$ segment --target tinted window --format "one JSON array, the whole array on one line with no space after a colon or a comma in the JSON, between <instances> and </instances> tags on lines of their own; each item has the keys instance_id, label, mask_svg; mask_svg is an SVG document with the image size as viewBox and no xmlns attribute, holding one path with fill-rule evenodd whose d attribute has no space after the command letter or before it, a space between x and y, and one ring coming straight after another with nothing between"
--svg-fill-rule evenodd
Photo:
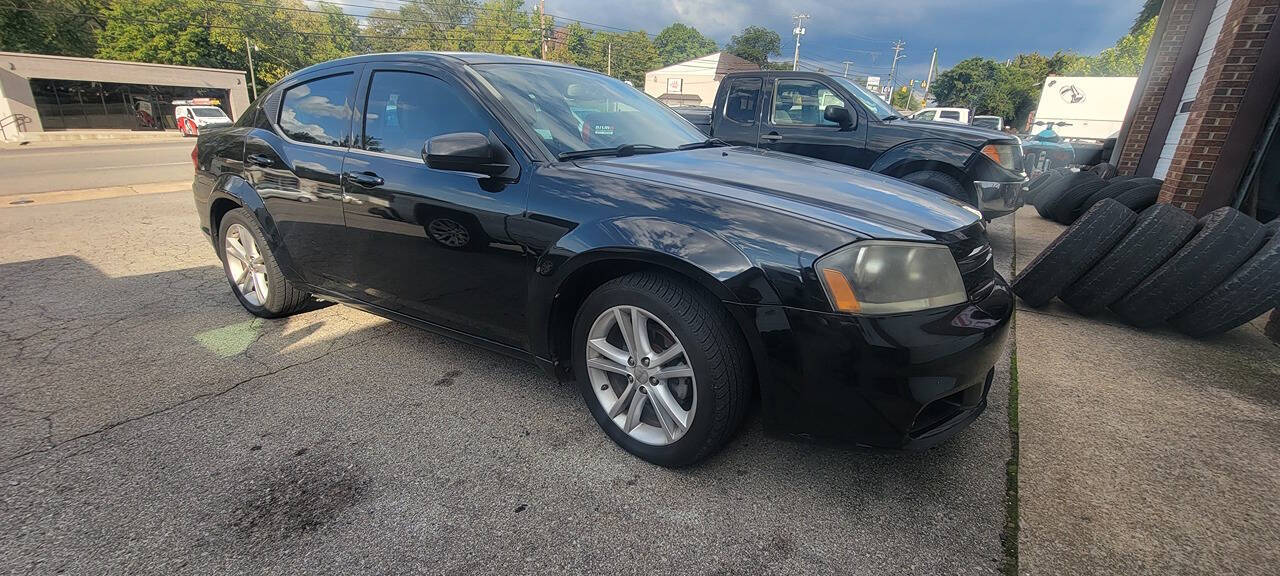
<instances>
[{"instance_id":1,"label":"tinted window","mask_svg":"<svg viewBox=\"0 0 1280 576\"><path fill-rule=\"evenodd\" d=\"M810 80L779 80L775 92L772 122L778 125L836 125L836 123L823 119L823 112L828 105L845 106L844 102L828 87L821 83Z\"/></svg>"},{"instance_id":2,"label":"tinted window","mask_svg":"<svg viewBox=\"0 0 1280 576\"><path fill-rule=\"evenodd\" d=\"M196 107L188 110L193 113L198 117L217 118L226 118L225 114L221 109L212 107Z\"/></svg>"},{"instance_id":3,"label":"tinted window","mask_svg":"<svg viewBox=\"0 0 1280 576\"><path fill-rule=\"evenodd\" d=\"M928 111L917 114L913 119L924 121L932 121L935 115L935 111Z\"/></svg>"},{"instance_id":4,"label":"tinted window","mask_svg":"<svg viewBox=\"0 0 1280 576\"><path fill-rule=\"evenodd\" d=\"M943 119L953 120L960 121L960 115L958 111L940 111L939 116Z\"/></svg>"},{"instance_id":5,"label":"tinted window","mask_svg":"<svg viewBox=\"0 0 1280 576\"><path fill-rule=\"evenodd\" d=\"M758 78L738 78L733 80L727 92L727 96L723 113L726 119L743 124L751 124L755 122L758 115L757 104L762 86L762 80Z\"/></svg>"},{"instance_id":6,"label":"tinted window","mask_svg":"<svg viewBox=\"0 0 1280 576\"><path fill-rule=\"evenodd\" d=\"M373 75L366 108L363 148L370 151L386 153L420 159L424 143L432 137L453 132L488 132L489 124L476 110L468 99L461 98L454 87L435 77L411 72L381 71Z\"/></svg>"},{"instance_id":7,"label":"tinted window","mask_svg":"<svg viewBox=\"0 0 1280 576\"><path fill-rule=\"evenodd\" d=\"M349 73L311 81L291 88L284 93L279 119L279 126L286 136L296 141L343 147L348 143L351 108L349 96L352 77Z\"/></svg>"}]
</instances>

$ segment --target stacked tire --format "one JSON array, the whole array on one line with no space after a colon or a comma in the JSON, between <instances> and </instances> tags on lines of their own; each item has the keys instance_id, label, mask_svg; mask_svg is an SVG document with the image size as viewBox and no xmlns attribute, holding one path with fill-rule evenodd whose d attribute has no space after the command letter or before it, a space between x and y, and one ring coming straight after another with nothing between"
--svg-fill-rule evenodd
<instances>
[{"instance_id":1,"label":"stacked tire","mask_svg":"<svg viewBox=\"0 0 1280 576\"><path fill-rule=\"evenodd\" d=\"M1154 204L1138 212L1121 200L1125 194L1151 184L1141 183L1113 198L1103 198L1084 211L1065 231L1014 278L1012 289L1028 306L1042 307L1056 297L1081 314L1090 316L1108 309L1130 325L1145 329L1165 323L1190 336L1203 337L1227 332L1280 305L1280 220L1264 225L1231 207L1219 209L1198 220L1169 204Z\"/></svg>"},{"instance_id":2,"label":"stacked tire","mask_svg":"<svg viewBox=\"0 0 1280 576\"><path fill-rule=\"evenodd\" d=\"M1158 179L1116 175L1114 166L1104 163L1096 166L1080 170L1064 168L1047 171L1039 175L1027 185L1026 201L1033 205L1041 216L1069 226L1103 199L1113 199L1137 213L1156 203L1162 181Z\"/></svg>"}]
</instances>

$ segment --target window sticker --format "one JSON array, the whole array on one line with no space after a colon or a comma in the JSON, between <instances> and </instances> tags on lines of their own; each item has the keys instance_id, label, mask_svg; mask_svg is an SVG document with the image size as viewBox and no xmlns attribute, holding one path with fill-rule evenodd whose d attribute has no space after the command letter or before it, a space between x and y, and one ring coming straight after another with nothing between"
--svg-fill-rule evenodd
<instances>
[{"instance_id":1,"label":"window sticker","mask_svg":"<svg viewBox=\"0 0 1280 576\"><path fill-rule=\"evenodd\" d=\"M390 94L385 109L386 117L384 123L386 127L398 128L400 125L398 117L398 94Z\"/></svg>"}]
</instances>

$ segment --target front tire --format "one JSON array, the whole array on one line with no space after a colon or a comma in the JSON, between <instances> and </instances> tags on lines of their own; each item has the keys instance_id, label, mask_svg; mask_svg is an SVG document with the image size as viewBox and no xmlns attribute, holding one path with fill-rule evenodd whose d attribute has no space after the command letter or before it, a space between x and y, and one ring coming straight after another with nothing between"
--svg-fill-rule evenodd
<instances>
[{"instance_id":1,"label":"front tire","mask_svg":"<svg viewBox=\"0 0 1280 576\"><path fill-rule=\"evenodd\" d=\"M294 286L282 273L256 218L246 208L237 208L226 213L220 224L218 238L218 253L223 263L224 271L234 294L246 310L255 315L266 318L275 318L290 315L303 309L310 299L310 294Z\"/></svg>"},{"instance_id":2,"label":"front tire","mask_svg":"<svg viewBox=\"0 0 1280 576\"><path fill-rule=\"evenodd\" d=\"M574 370L576 381L593 417L611 439L629 452L649 462L668 467L683 467L701 461L722 447L742 423L751 393L751 372L745 345L722 304L701 288L684 279L662 273L640 272L617 278L600 286L585 299L576 316L573 330Z\"/></svg>"},{"instance_id":3,"label":"front tire","mask_svg":"<svg viewBox=\"0 0 1280 576\"><path fill-rule=\"evenodd\" d=\"M907 174L901 177L902 180L926 187L977 208L976 200L972 191L967 190L959 180L945 173L931 170L926 170Z\"/></svg>"}]
</instances>

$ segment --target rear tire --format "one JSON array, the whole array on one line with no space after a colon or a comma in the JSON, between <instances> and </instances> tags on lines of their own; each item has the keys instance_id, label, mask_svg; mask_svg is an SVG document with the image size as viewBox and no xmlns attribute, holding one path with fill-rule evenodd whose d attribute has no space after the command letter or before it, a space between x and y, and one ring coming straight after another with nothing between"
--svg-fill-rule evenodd
<instances>
[{"instance_id":1,"label":"rear tire","mask_svg":"<svg viewBox=\"0 0 1280 576\"><path fill-rule=\"evenodd\" d=\"M606 434L624 449L649 462L666 467L683 467L699 462L719 450L741 425L752 392L752 374L745 343L724 306L704 289L683 278L659 272L637 272L604 283L586 298L575 316L572 341L575 379L591 413ZM688 411L687 428L671 434L658 411L658 401L669 407L670 398L679 401L679 409ZM636 325L629 313L638 309L650 331L644 346L634 332L628 341L619 328L625 324L613 314L622 311L628 327ZM665 373L672 368L692 368L692 376L649 381L649 375ZM662 356L672 349L666 340L673 339L683 350L683 357L663 360ZM641 403L634 427L626 431L635 402ZM613 350L601 349L601 338ZM590 354L593 364L590 373L587 362ZM616 356L621 362L608 362ZM667 415L680 412L664 410Z\"/></svg>"},{"instance_id":2,"label":"rear tire","mask_svg":"<svg viewBox=\"0 0 1280 576\"><path fill-rule=\"evenodd\" d=\"M226 213L220 222L217 246L226 276L233 292L244 308L254 315L266 318L275 318L293 314L303 309L310 300L310 294L298 288L283 275L255 216L245 208L236 208Z\"/></svg>"},{"instance_id":3,"label":"rear tire","mask_svg":"<svg viewBox=\"0 0 1280 576\"><path fill-rule=\"evenodd\" d=\"M1087 271L1111 249L1128 231L1137 217L1133 212L1112 201L1104 200L1085 214L1041 252L1030 264L1017 275L1011 285L1014 292L1030 306L1036 307L1044 306L1064 289Z\"/></svg>"},{"instance_id":4,"label":"rear tire","mask_svg":"<svg viewBox=\"0 0 1280 576\"><path fill-rule=\"evenodd\" d=\"M1229 206L1214 211L1200 219L1195 236L1126 295L1110 307L1129 323L1139 328L1151 327L1183 311L1193 302L1210 292L1255 253L1266 237L1265 229L1250 217Z\"/></svg>"}]
</instances>

